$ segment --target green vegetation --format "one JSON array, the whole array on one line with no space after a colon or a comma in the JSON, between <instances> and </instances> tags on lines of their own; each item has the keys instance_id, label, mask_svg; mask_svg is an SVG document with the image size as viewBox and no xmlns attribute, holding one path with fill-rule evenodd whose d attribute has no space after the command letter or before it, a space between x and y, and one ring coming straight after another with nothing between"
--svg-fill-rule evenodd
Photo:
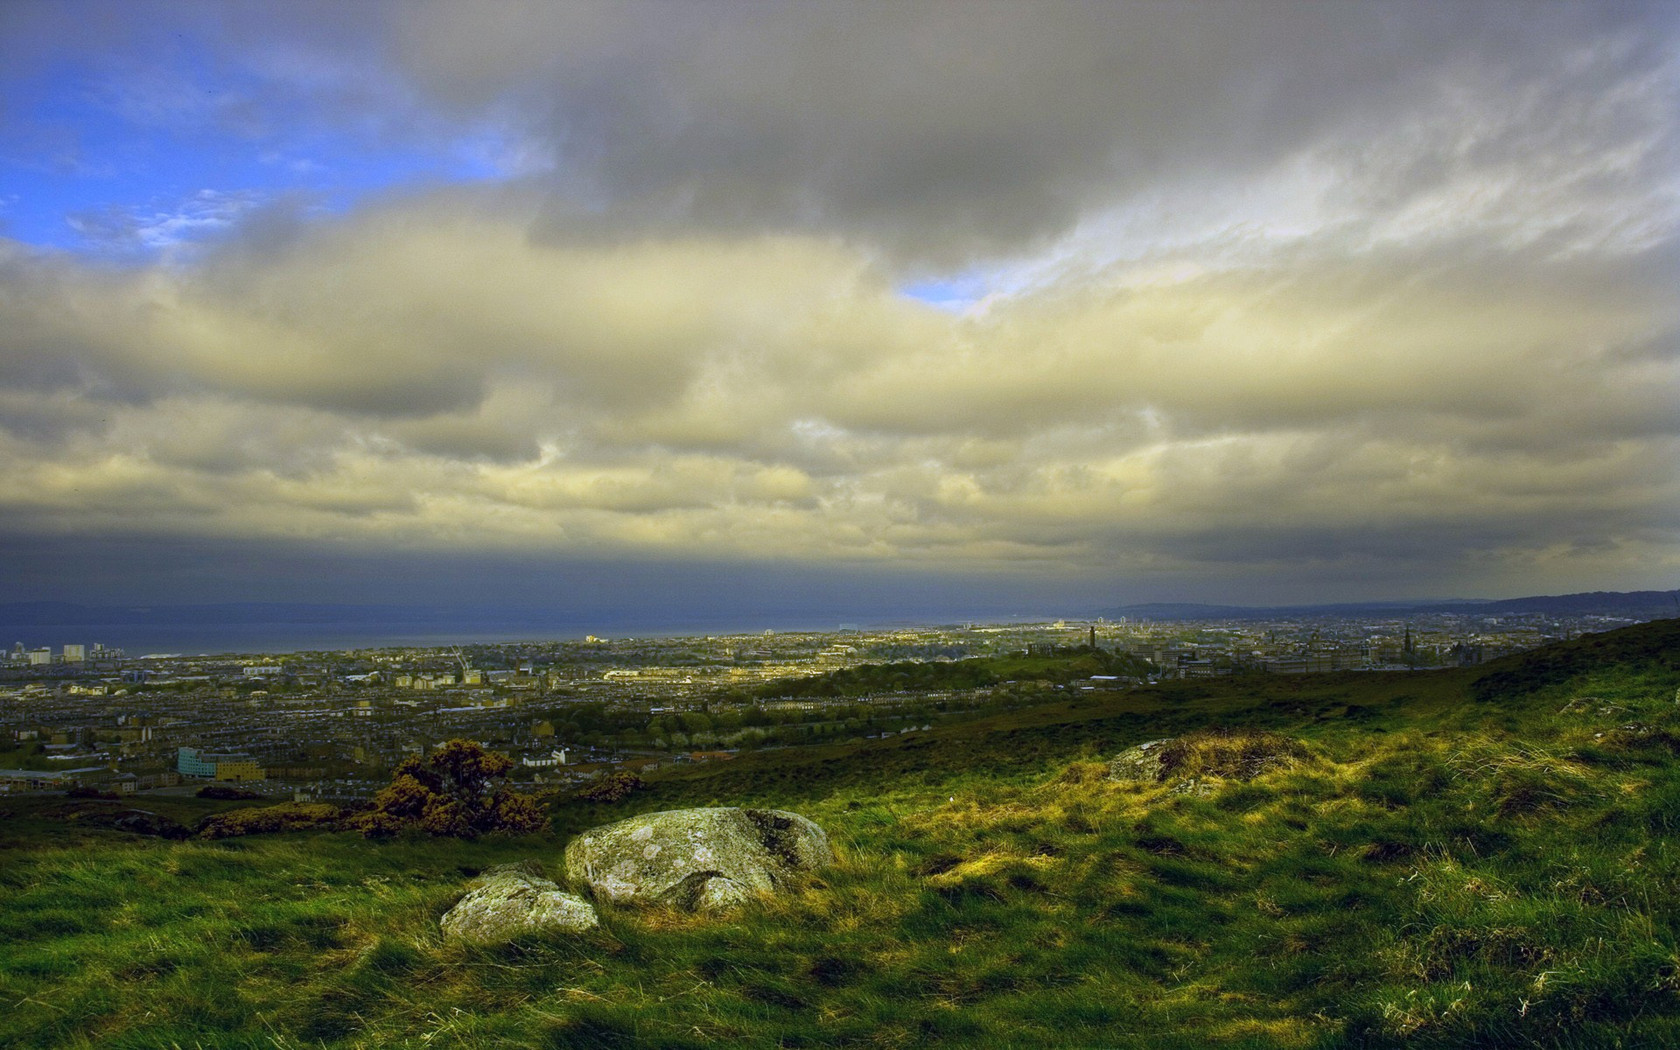
<instances>
[{"instance_id":1,"label":"green vegetation","mask_svg":"<svg viewBox=\"0 0 1680 1050\"><path fill-rule=\"evenodd\" d=\"M1085 646L1058 648L1054 653L976 658L945 662L898 662L862 665L815 676L779 680L758 688L760 697L850 698L876 694L983 688L1009 682L1035 681L1062 684L1099 675L1142 677L1154 671L1151 664L1129 654Z\"/></svg>"},{"instance_id":2,"label":"green vegetation","mask_svg":"<svg viewBox=\"0 0 1680 1050\"><path fill-rule=\"evenodd\" d=\"M350 818L347 825L369 837L389 836L409 829L433 835L469 838L492 831L526 835L542 828L547 822L536 800L508 789L504 784L513 764L506 756L485 751L477 742L457 739L448 741L425 758L408 758L396 768L392 783L375 796L371 808Z\"/></svg>"},{"instance_id":3,"label":"green vegetation","mask_svg":"<svg viewBox=\"0 0 1680 1050\"><path fill-rule=\"evenodd\" d=\"M9 769L40 770L51 770L61 767L63 763L56 763L47 756L44 744L36 741L10 749L0 749L0 768Z\"/></svg>"},{"instance_id":4,"label":"green vegetation","mask_svg":"<svg viewBox=\"0 0 1680 1050\"><path fill-rule=\"evenodd\" d=\"M63 801L0 801L0 1045L86 1047L1116 1046L1121 1047L1654 1047L1680 1045L1680 621L1663 621L1585 639L1477 669L1212 680L1066 698L863 745L762 752L661 777L615 799L558 801L551 833L470 841L312 832L173 842L61 821ZM484 948L442 943L436 922L477 870L533 856L557 874L559 853L574 830L637 812L706 803L779 806L805 813L830 831L841 861L788 896L728 919L702 919L654 908L602 908L602 929ZM1107 761L1130 744L1187 733L1156 779L1110 780ZM224 803L186 798L168 815L184 824Z\"/></svg>"}]
</instances>

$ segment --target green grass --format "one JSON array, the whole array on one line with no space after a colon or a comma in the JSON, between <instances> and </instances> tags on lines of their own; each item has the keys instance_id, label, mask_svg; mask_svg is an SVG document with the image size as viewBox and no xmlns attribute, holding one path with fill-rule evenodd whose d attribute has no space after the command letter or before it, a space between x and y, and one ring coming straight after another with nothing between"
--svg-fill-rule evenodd
<instances>
[{"instance_id":1,"label":"green grass","mask_svg":"<svg viewBox=\"0 0 1680 1050\"><path fill-rule=\"evenodd\" d=\"M0 1045L58 1047L631 1047L738 1046L1303 1047L1655 1047L1680 1044L1680 708L1680 624L1668 620L1470 671L1201 681L1127 694L1085 696L856 747L769 752L664 778L617 806L562 805L552 834L520 840L367 842L347 834L296 834L175 843L59 824L13 801L0 814ZM554 869L571 831L639 811L714 802L771 804L804 812L831 831L841 861L784 898L727 919L698 919L655 908L605 908L599 931L484 948L440 943L436 921L475 870L505 860L536 856ZM1108 781L1103 760L1130 743L1208 726L1265 729L1301 740L1305 754L1250 781L1201 780L1199 790Z\"/></svg>"}]
</instances>

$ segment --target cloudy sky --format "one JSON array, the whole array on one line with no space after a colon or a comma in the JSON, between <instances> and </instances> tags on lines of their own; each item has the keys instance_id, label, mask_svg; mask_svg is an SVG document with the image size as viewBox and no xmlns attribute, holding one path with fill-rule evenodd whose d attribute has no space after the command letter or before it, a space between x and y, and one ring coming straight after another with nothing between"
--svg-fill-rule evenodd
<instances>
[{"instance_id":1,"label":"cloudy sky","mask_svg":"<svg viewBox=\"0 0 1680 1050\"><path fill-rule=\"evenodd\" d=\"M1680 6L1631 3L839 3L9 3L0 4L0 555L12 600L475 600L704 602L990 612L1176 599L1254 602L1523 594L1680 585Z\"/></svg>"}]
</instances>

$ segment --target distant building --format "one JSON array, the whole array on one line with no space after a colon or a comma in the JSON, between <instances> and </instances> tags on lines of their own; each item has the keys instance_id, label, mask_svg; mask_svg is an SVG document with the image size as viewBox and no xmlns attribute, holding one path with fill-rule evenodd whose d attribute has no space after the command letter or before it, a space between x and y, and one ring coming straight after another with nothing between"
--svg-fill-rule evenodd
<instances>
[{"instance_id":1,"label":"distant building","mask_svg":"<svg viewBox=\"0 0 1680 1050\"><path fill-rule=\"evenodd\" d=\"M65 663L83 662L86 658L86 650L84 644L64 644L62 651L62 657Z\"/></svg>"},{"instance_id":2,"label":"distant building","mask_svg":"<svg viewBox=\"0 0 1680 1050\"><path fill-rule=\"evenodd\" d=\"M1199 659L1180 662L1179 667L1183 677L1195 678L1224 676L1234 673L1230 665L1216 664L1212 659Z\"/></svg>"},{"instance_id":3,"label":"distant building","mask_svg":"<svg viewBox=\"0 0 1680 1050\"><path fill-rule=\"evenodd\" d=\"M1453 646L1450 652L1450 656L1457 665L1463 667L1474 666L1485 661L1484 651L1481 645L1465 643L1458 643Z\"/></svg>"},{"instance_id":4,"label":"distant building","mask_svg":"<svg viewBox=\"0 0 1680 1050\"><path fill-rule=\"evenodd\" d=\"M51 665L52 661L52 652L50 648L44 647L28 651L28 661L31 666Z\"/></svg>"},{"instance_id":5,"label":"distant building","mask_svg":"<svg viewBox=\"0 0 1680 1050\"><path fill-rule=\"evenodd\" d=\"M265 778L266 772L255 760L246 756L232 755L214 755L200 752L192 748L183 747L178 749L177 770L182 775L226 781L260 780Z\"/></svg>"},{"instance_id":6,"label":"distant building","mask_svg":"<svg viewBox=\"0 0 1680 1050\"><path fill-rule=\"evenodd\" d=\"M66 772L0 769L0 794L26 791L49 790L61 790L72 785L72 779Z\"/></svg>"},{"instance_id":7,"label":"distant building","mask_svg":"<svg viewBox=\"0 0 1680 1050\"><path fill-rule=\"evenodd\" d=\"M181 746L178 750L177 763L177 771L185 776L206 777L212 778L216 776L217 762L202 755L195 749Z\"/></svg>"},{"instance_id":8,"label":"distant building","mask_svg":"<svg viewBox=\"0 0 1680 1050\"><path fill-rule=\"evenodd\" d=\"M230 756L216 760L214 778L219 781L252 781L265 779L266 772L254 759L241 757Z\"/></svg>"}]
</instances>

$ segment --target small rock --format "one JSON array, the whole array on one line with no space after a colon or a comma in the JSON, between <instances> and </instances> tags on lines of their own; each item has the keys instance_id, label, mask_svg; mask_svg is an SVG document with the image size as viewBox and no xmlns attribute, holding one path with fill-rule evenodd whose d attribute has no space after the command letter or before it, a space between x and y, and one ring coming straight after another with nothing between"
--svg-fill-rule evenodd
<instances>
[{"instance_id":1,"label":"small rock","mask_svg":"<svg viewBox=\"0 0 1680 1050\"><path fill-rule=\"evenodd\" d=\"M488 943L504 942L523 934L558 930L577 931L596 927L599 921L593 905L579 896L561 890L555 882L544 877L540 866L530 861L490 868L472 882L466 895L442 917L440 925L446 939Z\"/></svg>"},{"instance_id":2,"label":"small rock","mask_svg":"<svg viewBox=\"0 0 1680 1050\"><path fill-rule=\"evenodd\" d=\"M746 888L731 878L716 875L705 880L689 902L690 910L705 913L716 913L728 911L746 904L751 898Z\"/></svg>"},{"instance_id":3,"label":"small rock","mask_svg":"<svg viewBox=\"0 0 1680 1050\"><path fill-rule=\"evenodd\" d=\"M1156 782L1162 779L1161 751L1170 741L1166 739L1157 739L1127 748L1109 762L1108 777L1112 780Z\"/></svg>"},{"instance_id":4,"label":"small rock","mask_svg":"<svg viewBox=\"0 0 1680 1050\"><path fill-rule=\"evenodd\" d=\"M1109 763L1108 779L1126 782L1180 785L1181 793L1206 794L1212 790L1206 779L1248 781L1274 769L1285 768L1309 757L1306 748L1295 739L1266 730L1208 730L1173 738L1146 742L1123 751Z\"/></svg>"}]
</instances>

